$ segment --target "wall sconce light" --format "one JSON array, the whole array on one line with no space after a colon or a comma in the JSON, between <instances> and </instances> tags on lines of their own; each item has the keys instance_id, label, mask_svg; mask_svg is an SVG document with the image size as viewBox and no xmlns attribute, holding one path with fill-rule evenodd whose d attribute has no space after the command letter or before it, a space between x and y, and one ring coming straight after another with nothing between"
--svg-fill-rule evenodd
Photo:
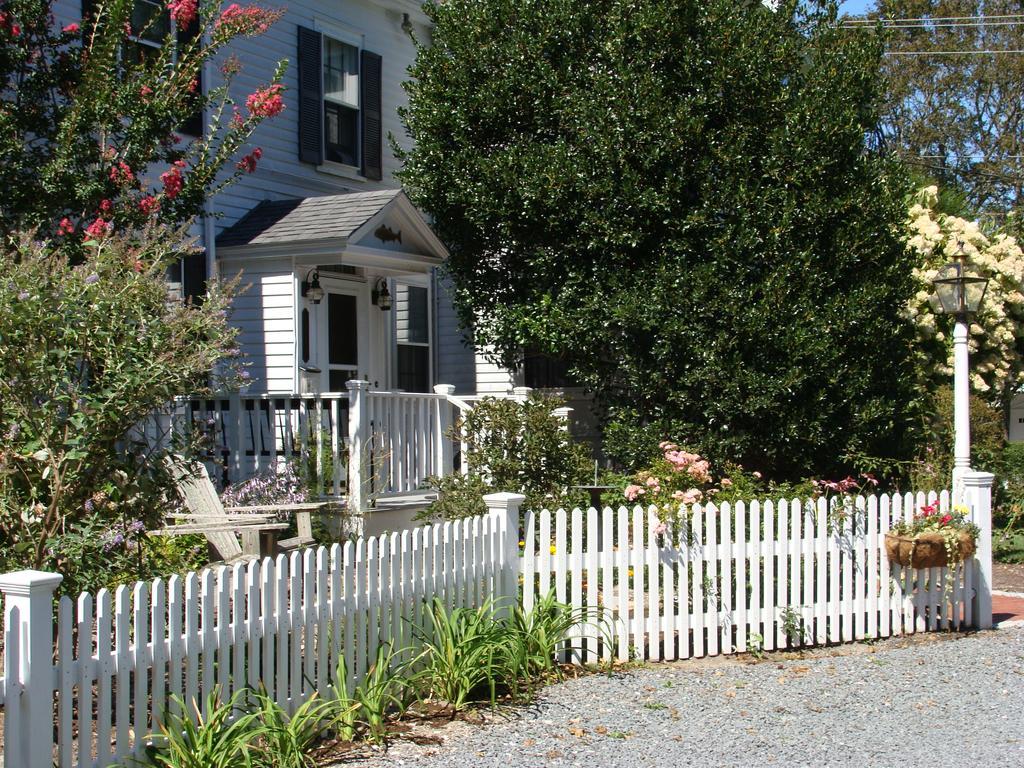
<instances>
[{"instance_id":1,"label":"wall sconce light","mask_svg":"<svg viewBox=\"0 0 1024 768\"><path fill-rule=\"evenodd\" d=\"M413 27L412 23L410 19L409 13L403 11L402 17L401 28L407 35L411 35L413 31Z\"/></svg>"},{"instance_id":2,"label":"wall sconce light","mask_svg":"<svg viewBox=\"0 0 1024 768\"><path fill-rule=\"evenodd\" d=\"M379 278L371 292L371 302L382 311L389 311L392 307L392 297L388 290L387 283L384 278Z\"/></svg>"},{"instance_id":3,"label":"wall sconce light","mask_svg":"<svg viewBox=\"0 0 1024 768\"><path fill-rule=\"evenodd\" d=\"M301 296L308 299L315 305L320 304L325 294L319 282L319 274L316 267L307 272L306 278L301 282Z\"/></svg>"}]
</instances>

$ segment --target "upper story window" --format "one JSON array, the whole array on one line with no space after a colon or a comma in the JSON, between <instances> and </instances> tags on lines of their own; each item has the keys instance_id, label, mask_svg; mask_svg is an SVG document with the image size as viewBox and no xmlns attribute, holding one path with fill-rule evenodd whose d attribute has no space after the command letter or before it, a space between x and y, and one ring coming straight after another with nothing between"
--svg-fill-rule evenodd
<instances>
[{"instance_id":1,"label":"upper story window","mask_svg":"<svg viewBox=\"0 0 1024 768\"><path fill-rule=\"evenodd\" d=\"M299 152L300 160L321 166L326 162L354 168L365 178L377 180L382 178L383 137L381 95L382 57L362 48L354 41L300 26L298 30Z\"/></svg>"},{"instance_id":2,"label":"upper story window","mask_svg":"<svg viewBox=\"0 0 1024 768\"><path fill-rule=\"evenodd\" d=\"M126 55L131 55L138 61L154 58L162 48L164 41L171 30L172 21L166 7L151 0L135 0L130 25L133 32L130 38L134 44L126 48Z\"/></svg>"},{"instance_id":3,"label":"upper story window","mask_svg":"<svg viewBox=\"0 0 1024 768\"><path fill-rule=\"evenodd\" d=\"M178 27L171 18L166 3L161 0L134 0L130 21L129 42L122 48L122 56L138 63L157 58L169 34L178 44L172 52L172 60L176 60L178 48L189 44L200 32L199 18L194 19L187 27ZM193 136L202 136L204 122L201 106L186 117L178 127L179 132ZM82 16L86 21L92 17L98 7L98 0L82 0ZM200 70L196 93L203 93L202 73Z\"/></svg>"},{"instance_id":4,"label":"upper story window","mask_svg":"<svg viewBox=\"0 0 1024 768\"><path fill-rule=\"evenodd\" d=\"M356 46L324 36L324 65L323 72L324 94L324 132L325 160L352 166L359 166L359 50Z\"/></svg>"}]
</instances>

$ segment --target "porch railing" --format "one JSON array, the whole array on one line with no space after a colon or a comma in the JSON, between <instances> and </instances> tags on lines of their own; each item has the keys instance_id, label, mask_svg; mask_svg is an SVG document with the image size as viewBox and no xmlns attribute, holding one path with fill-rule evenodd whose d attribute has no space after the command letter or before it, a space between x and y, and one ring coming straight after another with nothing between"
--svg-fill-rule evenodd
<instances>
[{"instance_id":1,"label":"porch railing","mask_svg":"<svg viewBox=\"0 0 1024 768\"><path fill-rule=\"evenodd\" d=\"M281 460L298 463L297 470L310 481L317 497L346 497L349 510L362 511L370 507L372 499L410 494L426 489L426 478L467 471L468 446L453 441L451 428L459 417L472 409L478 397L456 397L452 385L437 385L430 394L373 390L367 381L354 380L346 383L347 391L315 394L279 393L256 394L229 393L200 398L181 397L169 411L157 415L145 429L146 442L170 440L177 431L202 435L209 474L223 485L238 483L268 470ZM518 387L509 397L525 400L530 390ZM564 419L570 409L559 409Z\"/></svg>"}]
</instances>

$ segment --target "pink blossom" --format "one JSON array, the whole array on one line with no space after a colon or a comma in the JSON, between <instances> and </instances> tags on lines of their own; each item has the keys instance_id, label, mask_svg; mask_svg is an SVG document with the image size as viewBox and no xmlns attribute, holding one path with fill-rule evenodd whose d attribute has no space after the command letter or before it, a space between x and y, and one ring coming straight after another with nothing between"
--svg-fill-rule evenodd
<instances>
[{"instance_id":1,"label":"pink blossom","mask_svg":"<svg viewBox=\"0 0 1024 768\"><path fill-rule=\"evenodd\" d=\"M285 107L281 93L283 86L276 84L258 90L247 97L246 105L251 114L258 117L272 117L280 113Z\"/></svg>"},{"instance_id":2,"label":"pink blossom","mask_svg":"<svg viewBox=\"0 0 1024 768\"><path fill-rule=\"evenodd\" d=\"M68 235L73 233L75 228L69 218L65 217L59 222L58 229L59 234L64 235Z\"/></svg>"},{"instance_id":3,"label":"pink blossom","mask_svg":"<svg viewBox=\"0 0 1024 768\"><path fill-rule=\"evenodd\" d=\"M656 477L652 476L647 478L645 483L648 487L653 488L657 488L660 484L660 480Z\"/></svg>"},{"instance_id":4,"label":"pink blossom","mask_svg":"<svg viewBox=\"0 0 1024 768\"><path fill-rule=\"evenodd\" d=\"M68 34L77 34L80 28L77 23L72 22L66 25L62 28L62 32Z\"/></svg>"},{"instance_id":5,"label":"pink blossom","mask_svg":"<svg viewBox=\"0 0 1024 768\"><path fill-rule=\"evenodd\" d=\"M104 218L110 215L113 211L113 203L108 199L103 199L99 204L98 211L99 215Z\"/></svg>"},{"instance_id":6,"label":"pink blossom","mask_svg":"<svg viewBox=\"0 0 1024 768\"><path fill-rule=\"evenodd\" d=\"M627 501L635 501L639 496L643 495L647 492L644 487L630 483L624 490L624 495Z\"/></svg>"},{"instance_id":7,"label":"pink blossom","mask_svg":"<svg viewBox=\"0 0 1024 768\"><path fill-rule=\"evenodd\" d=\"M142 213L148 216L159 209L159 200L155 197L151 195L147 195L140 199L138 205Z\"/></svg>"},{"instance_id":8,"label":"pink blossom","mask_svg":"<svg viewBox=\"0 0 1024 768\"><path fill-rule=\"evenodd\" d=\"M258 160L262 157L262 152L261 148L257 147L250 153L242 157L237 164L238 168L248 173L253 173L256 169Z\"/></svg>"},{"instance_id":9,"label":"pink blossom","mask_svg":"<svg viewBox=\"0 0 1024 768\"><path fill-rule=\"evenodd\" d=\"M169 170L161 174L160 178L164 186L164 192L169 199L174 199L181 191L183 187L183 183L182 170L186 165L183 160L177 160Z\"/></svg>"},{"instance_id":10,"label":"pink blossom","mask_svg":"<svg viewBox=\"0 0 1024 768\"><path fill-rule=\"evenodd\" d=\"M733 481L731 479L727 478L723 478L720 483L723 488L727 488L732 486L733 485Z\"/></svg>"},{"instance_id":11,"label":"pink blossom","mask_svg":"<svg viewBox=\"0 0 1024 768\"><path fill-rule=\"evenodd\" d=\"M754 471L753 473L752 471L752 476L756 479L760 479L763 477L762 473L758 471Z\"/></svg>"},{"instance_id":12,"label":"pink blossom","mask_svg":"<svg viewBox=\"0 0 1024 768\"><path fill-rule=\"evenodd\" d=\"M176 22L179 27L187 27L196 18L198 11L198 0L170 0L168 7L171 18Z\"/></svg>"},{"instance_id":13,"label":"pink blossom","mask_svg":"<svg viewBox=\"0 0 1024 768\"><path fill-rule=\"evenodd\" d=\"M107 222L102 219L96 218L85 230L85 236L87 240L99 240L105 237L109 234L113 227L112 223Z\"/></svg>"},{"instance_id":14,"label":"pink blossom","mask_svg":"<svg viewBox=\"0 0 1024 768\"><path fill-rule=\"evenodd\" d=\"M115 183L121 185L126 184L134 180L134 175L130 166L125 161L119 161L110 169L110 179Z\"/></svg>"},{"instance_id":15,"label":"pink blossom","mask_svg":"<svg viewBox=\"0 0 1024 768\"><path fill-rule=\"evenodd\" d=\"M277 21L282 15L280 11L273 11L254 6L242 7L235 2L224 9L220 16L214 24L214 32L225 36L244 35L250 36L265 33L273 23Z\"/></svg>"},{"instance_id":16,"label":"pink blossom","mask_svg":"<svg viewBox=\"0 0 1024 768\"><path fill-rule=\"evenodd\" d=\"M154 91L149 85L144 84L140 87L139 91L139 95L144 99L145 99L152 95Z\"/></svg>"},{"instance_id":17,"label":"pink blossom","mask_svg":"<svg viewBox=\"0 0 1024 768\"><path fill-rule=\"evenodd\" d=\"M651 530L655 536L661 536L665 535L668 529L667 522L661 521Z\"/></svg>"},{"instance_id":18,"label":"pink blossom","mask_svg":"<svg viewBox=\"0 0 1024 768\"><path fill-rule=\"evenodd\" d=\"M687 469L688 474L694 479L700 482L708 482L710 479L709 466L709 462L705 460L701 460L691 463Z\"/></svg>"},{"instance_id":19,"label":"pink blossom","mask_svg":"<svg viewBox=\"0 0 1024 768\"><path fill-rule=\"evenodd\" d=\"M684 492L680 500L686 504L691 504L700 502L703 498L703 494L698 488L691 488Z\"/></svg>"}]
</instances>

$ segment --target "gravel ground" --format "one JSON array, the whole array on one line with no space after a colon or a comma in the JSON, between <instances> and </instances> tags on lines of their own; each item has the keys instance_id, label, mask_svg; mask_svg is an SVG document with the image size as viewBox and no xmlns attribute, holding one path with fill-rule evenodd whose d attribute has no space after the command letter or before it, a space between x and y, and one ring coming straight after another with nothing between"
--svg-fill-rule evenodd
<instances>
[{"instance_id":1,"label":"gravel ground","mask_svg":"<svg viewBox=\"0 0 1024 768\"><path fill-rule=\"evenodd\" d=\"M758 664L723 658L650 666L608 675L592 675L549 687L532 707L489 716L486 724L453 723L442 728L416 728L434 744L397 740L386 755L353 764L376 768L385 766L531 768L538 766L585 766L596 768L659 766L847 766L1024 765L1024 626L964 636L931 635L817 651L802 658L769 657Z\"/></svg>"}]
</instances>

